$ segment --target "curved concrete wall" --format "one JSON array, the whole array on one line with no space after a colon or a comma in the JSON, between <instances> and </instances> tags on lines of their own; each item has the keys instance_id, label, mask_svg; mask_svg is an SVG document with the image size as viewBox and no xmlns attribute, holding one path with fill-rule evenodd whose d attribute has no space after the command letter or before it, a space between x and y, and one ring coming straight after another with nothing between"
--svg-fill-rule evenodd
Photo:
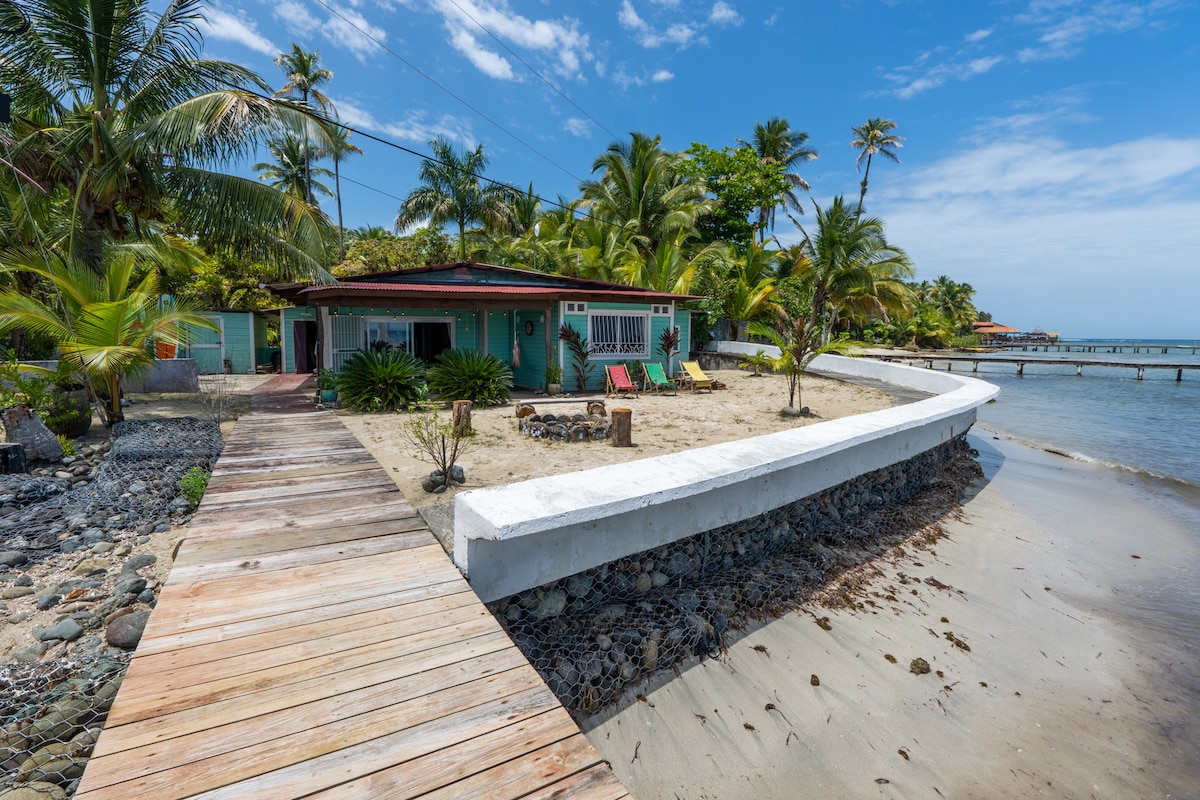
<instances>
[{"instance_id":1,"label":"curved concrete wall","mask_svg":"<svg viewBox=\"0 0 1200 800\"><path fill-rule=\"evenodd\" d=\"M977 407L999 394L996 386L971 378L871 360L825 355L813 360L812 369L852 376L867 377L937 395L920 402L767 435L659 457L463 493L456 498L454 559L483 601L491 601L638 552L723 525L753 517L866 473L907 459L966 432L975 421Z\"/></svg>"}]
</instances>

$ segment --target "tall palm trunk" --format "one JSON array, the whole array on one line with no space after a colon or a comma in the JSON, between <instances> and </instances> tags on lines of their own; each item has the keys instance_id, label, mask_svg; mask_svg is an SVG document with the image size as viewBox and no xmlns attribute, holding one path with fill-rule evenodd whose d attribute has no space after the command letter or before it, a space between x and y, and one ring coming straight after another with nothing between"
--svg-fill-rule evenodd
<instances>
[{"instance_id":1,"label":"tall palm trunk","mask_svg":"<svg viewBox=\"0 0 1200 800\"><path fill-rule=\"evenodd\" d=\"M866 167L864 171L864 177L860 184L860 196L858 204L858 211L861 212L865 196L867 192L869 172L871 164L872 155L868 152Z\"/></svg>"}]
</instances>

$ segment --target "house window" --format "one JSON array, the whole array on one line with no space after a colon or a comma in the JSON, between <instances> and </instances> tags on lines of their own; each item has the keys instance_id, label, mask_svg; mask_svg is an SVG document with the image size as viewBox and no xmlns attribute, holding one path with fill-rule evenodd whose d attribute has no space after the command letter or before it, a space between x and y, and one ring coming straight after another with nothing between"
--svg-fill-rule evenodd
<instances>
[{"instance_id":1,"label":"house window","mask_svg":"<svg viewBox=\"0 0 1200 800\"><path fill-rule=\"evenodd\" d=\"M576 313L581 314L587 312L587 306L586 302L566 302L566 313Z\"/></svg>"},{"instance_id":2,"label":"house window","mask_svg":"<svg viewBox=\"0 0 1200 800\"><path fill-rule=\"evenodd\" d=\"M596 357L603 359L646 358L650 356L649 341L649 317L646 313L594 312L589 315L589 342Z\"/></svg>"},{"instance_id":3,"label":"house window","mask_svg":"<svg viewBox=\"0 0 1200 800\"><path fill-rule=\"evenodd\" d=\"M652 314L657 315L670 315L671 311L671 307L668 305L652 305Z\"/></svg>"},{"instance_id":4,"label":"house window","mask_svg":"<svg viewBox=\"0 0 1200 800\"><path fill-rule=\"evenodd\" d=\"M411 353L427 362L432 361L440 353L453 347L453 322L445 320L425 321L418 320L410 321L381 320L373 319L366 322L366 343L367 348L384 347L390 350L403 350Z\"/></svg>"}]
</instances>

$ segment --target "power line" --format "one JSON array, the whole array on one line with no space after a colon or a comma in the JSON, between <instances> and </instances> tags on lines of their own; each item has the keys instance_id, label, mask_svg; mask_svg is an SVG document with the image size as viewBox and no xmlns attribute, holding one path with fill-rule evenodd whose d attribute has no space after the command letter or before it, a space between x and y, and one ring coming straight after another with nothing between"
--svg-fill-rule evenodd
<instances>
[{"instance_id":1,"label":"power line","mask_svg":"<svg viewBox=\"0 0 1200 800\"><path fill-rule=\"evenodd\" d=\"M579 183L583 183L583 180L549 157L529 144L489 116L472 105L412 63L387 46L323 0L313 0L319 5L323 7L378 46L464 106L526 148Z\"/></svg>"},{"instance_id":2,"label":"power line","mask_svg":"<svg viewBox=\"0 0 1200 800\"><path fill-rule=\"evenodd\" d=\"M555 85L541 74L474 17L455 0L449 0L460 12L474 23L499 45L537 77L547 86L599 127L616 140L620 140L619 136L610 130L563 92Z\"/></svg>"}]
</instances>

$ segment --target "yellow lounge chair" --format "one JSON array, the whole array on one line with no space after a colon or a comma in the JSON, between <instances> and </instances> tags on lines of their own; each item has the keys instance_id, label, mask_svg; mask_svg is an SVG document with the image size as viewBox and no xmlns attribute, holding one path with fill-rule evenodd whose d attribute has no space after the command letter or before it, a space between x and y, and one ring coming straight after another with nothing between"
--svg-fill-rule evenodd
<instances>
[{"instance_id":1,"label":"yellow lounge chair","mask_svg":"<svg viewBox=\"0 0 1200 800\"><path fill-rule=\"evenodd\" d=\"M673 394L677 394L677 388L676 383L667 377L661 364L657 362L646 362L642 364L644 376L643 384L643 391L654 391L658 393L669 390Z\"/></svg>"},{"instance_id":2,"label":"yellow lounge chair","mask_svg":"<svg viewBox=\"0 0 1200 800\"><path fill-rule=\"evenodd\" d=\"M681 363L681 383L685 388L690 387L693 392L703 390L712 391L712 379L704 373L697 361L687 361Z\"/></svg>"}]
</instances>

